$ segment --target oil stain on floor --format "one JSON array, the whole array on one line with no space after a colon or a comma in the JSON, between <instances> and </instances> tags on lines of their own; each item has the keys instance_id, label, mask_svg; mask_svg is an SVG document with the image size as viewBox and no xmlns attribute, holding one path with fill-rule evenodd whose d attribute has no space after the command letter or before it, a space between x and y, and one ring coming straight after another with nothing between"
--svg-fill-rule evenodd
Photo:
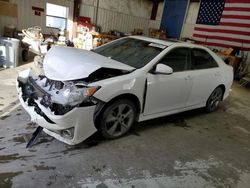
<instances>
[{"instance_id":1,"label":"oil stain on floor","mask_svg":"<svg viewBox=\"0 0 250 188\"><path fill-rule=\"evenodd\" d=\"M38 170L55 170L56 168L57 167L53 167L41 165L34 165L35 169Z\"/></svg>"},{"instance_id":2,"label":"oil stain on floor","mask_svg":"<svg viewBox=\"0 0 250 188\"><path fill-rule=\"evenodd\" d=\"M23 137L25 136L20 136L22 137L14 137L12 140L18 144L21 144L26 142L25 138Z\"/></svg>"},{"instance_id":3,"label":"oil stain on floor","mask_svg":"<svg viewBox=\"0 0 250 188\"><path fill-rule=\"evenodd\" d=\"M17 153L13 153L15 154L5 155L0 155L0 164L3 163L8 163L15 160L28 160L26 159L34 156L30 155L32 156L21 156Z\"/></svg>"},{"instance_id":4,"label":"oil stain on floor","mask_svg":"<svg viewBox=\"0 0 250 188\"><path fill-rule=\"evenodd\" d=\"M24 172L8 172L4 173L0 173L0 187L3 188L8 188L12 187L12 179L16 176L21 174Z\"/></svg>"}]
</instances>

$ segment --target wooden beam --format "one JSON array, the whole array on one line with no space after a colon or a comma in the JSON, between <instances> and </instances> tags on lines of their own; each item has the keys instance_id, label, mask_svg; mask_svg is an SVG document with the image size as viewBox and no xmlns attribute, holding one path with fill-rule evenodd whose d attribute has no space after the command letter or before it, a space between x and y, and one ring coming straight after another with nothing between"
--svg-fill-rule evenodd
<instances>
[{"instance_id":1,"label":"wooden beam","mask_svg":"<svg viewBox=\"0 0 250 188\"><path fill-rule=\"evenodd\" d=\"M74 4L73 15L73 19L75 22L76 17L79 17L80 13L81 0L74 0Z\"/></svg>"},{"instance_id":2,"label":"wooden beam","mask_svg":"<svg viewBox=\"0 0 250 188\"><path fill-rule=\"evenodd\" d=\"M81 0L74 0L74 4L73 15L73 38L76 38L77 36L77 25L76 18L79 17L80 13Z\"/></svg>"},{"instance_id":3,"label":"wooden beam","mask_svg":"<svg viewBox=\"0 0 250 188\"><path fill-rule=\"evenodd\" d=\"M153 5L151 14L151 18L149 19L154 20L155 20L157 15L157 14L159 3L161 1L157 0L153 0Z\"/></svg>"}]
</instances>

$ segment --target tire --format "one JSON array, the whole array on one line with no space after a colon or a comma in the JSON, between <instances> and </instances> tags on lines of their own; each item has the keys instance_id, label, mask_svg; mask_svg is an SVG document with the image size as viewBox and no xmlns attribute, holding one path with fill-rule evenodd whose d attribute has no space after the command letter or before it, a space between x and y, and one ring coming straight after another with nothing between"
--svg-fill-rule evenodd
<instances>
[{"instance_id":1,"label":"tire","mask_svg":"<svg viewBox=\"0 0 250 188\"><path fill-rule=\"evenodd\" d=\"M208 112L212 112L216 110L218 108L219 104L223 97L223 89L221 87L217 87L212 93L209 97L206 103L206 109Z\"/></svg>"},{"instance_id":2,"label":"tire","mask_svg":"<svg viewBox=\"0 0 250 188\"><path fill-rule=\"evenodd\" d=\"M136 108L134 104L130 100L126 99L121 99L112 103L105 108L101 114L99 125L99 129L104 137L108 139L113 139L118 138L124 135L130 130L134 123L136 116Z\"/></svg>"}]
</instances>

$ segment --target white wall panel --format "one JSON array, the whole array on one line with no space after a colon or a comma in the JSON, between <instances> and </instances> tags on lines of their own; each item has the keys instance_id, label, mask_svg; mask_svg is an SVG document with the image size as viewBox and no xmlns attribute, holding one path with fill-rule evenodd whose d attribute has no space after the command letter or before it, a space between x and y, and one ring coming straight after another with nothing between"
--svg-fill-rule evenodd
<instances>
[{"instance_id":1,"label":"white wall panel","mask_svg":"<svg viewBox=\"0 0 250 188\"><path fill-rule=\"evenodd\" d=\"M46 2L51 3L68 7L69 12L67 25L70 36L72 36L73 22L73 9L74 5L73 0L22 0L10 0L11 3L14 3L18 5L18 11L17 28L20 30L28 28L28 27L41 26L42 30L43 33L47 33L48 34L52 31L57 32L57 30L46 27ZM35 16L34 14L34 10L32 10L32 6L41 7L39 8L44 8L44 12L41 12L41 16Z\"/></svg>"},{"instance_id":2,"label":"white wall panel","mask_svg":"<svg viewBox=\"0 0 250 188\"><path fill-rule=\"evenodd\" d=\"M189 7L187 13L186 19L183 26L182 36L180 37L186 37L191 38L193 33L196 21L198 15L199 7L199 3L193 2L189 4Z\"/></svg>"},{"instance_id":3,"label":"white wall panel","mask_svg":"<svg viewBox=\"0 0 250 188\"><path fill-rule=\"evenodd\" d=\"M124 32L130 32L134 30L134 28L140 28L144 29L144 33L146 34L148 33L149 23L150 22L155 22L148 19L132 16L108 10L99 8L98 15L97 25L100 25L103 32L106 32L112 30L118 30Z\"/></svg>"},{"instance_id":4,"label":"white wall panel","mask_svg":"<svg viewBox=\"0 0 250 188\"><path fill-rule=\"evenodd\" d=\"M96 9L95 7L90 5L85 4L81 6L80 9L80 15L91 18L91 22L93 22L95 17L95 9Z\"/></svg>"},{"instance_id":5,"label":"white wall panel","mask_svg":"<svg viewBox=\"0 0 250 188\"><path fill-rule=\"evenodd\" d=\"M150 19L148 28L160 28L160 25L161 21L159 20L151 20Z\"/></svg>"},{"instance_id":6,"label":"white wall panel","mask_svg":"<svg viewBox=\"0 0 250 188\"><path fill-rule=\"evenodd\" d=\"M82 0L82 4L94 6L97 6L97 1L99 0Z\"/></svg>"},{"instance_id":7,"label":"white wall panel","mask_svg":"<svg viewBox=\"0 0 250 188\"><path fill-rule=\"evenodd\" d=\"M99 0L99 7L105 9L109 9L117 12L119 11L120 1L114 0Z\"/></svg>"},{"instance_id":8,"label":"white wall panel","mask_svg":"<svg viewBox=\"0 0 250 188\"><path fill-rule=\"evenodd\" d=\"M164 6L164 2L161 2L158 7L157 15L156 16L156 20L159 21L161 20L163 12Z\"/></svg>"},{"instance_id":9,"label":"white wall panel","mask_svg":"<svg viewBox=\"0 0 250 188\"><path fill-rule=\"evenodd\" d=\"M106 32L112 30L118 30L122 32L130 32L134 30L134 28L140 28L144 29L144 34L148 34L149 28L160 28L160 22L163 10L163 3L159 4L157 16L156 20L150 20L151 13L152 7L152 2L143 0L125 0L121 1L113 0L99 0L98 17L97 21L97 25L101 26L101 31ZM91 18L92 23L96 24L95 19L96 12L97 0L92 1L92 5L90 0L82 0L80 11L80 16L85 16Z\"/></svg>"},{"instance_id":10,"label":"white wall panel","mask_svg":"<svg viewBox=\"0 0 250 188\"><path fill-rule=\"evenodd\" d=\"M99 0L98 22L97 25L101 25L102 31L117 30L124 32L130 32L134 30L134 28L140 28L144 29L144 33L147 34L150 27L159 28L160 24L160 21L163 9L163 3L160 3L158 10L157 16L157 20L150 20L151 11L152 7L152 2L145 0L124 0L120 1L116 0ZM18 18L0 17L0 32L3 30L3 26L8 25L14 25L20 30L30 27L37 26L41 26L43 33L49 33L56 30L46 27L45 19L46 11L46 2L52 3L60 5L69 7L69 12L68 29L70 32L70 36L72 36L73 20L73 0L10 0L11 3L16 3L18 6ZM96 8L97 4L97 0L82 0L82 4L80 8L80 15L83 16L90 17L93 23L95 22ZM34 16L34 10L32 10L32 6L44 8L45 12L41 12L41 16Z\"/></svg>"},{"instance_id":11,"label":"white wall panel","mask_svg":"<svg viewBox=\"0 0 250 188\"><path fill-rule=\"evenodd\" d=\"M141 17L149 19L151 14L152 6L152 2L147 0L124 0L120 1L116 0L99 0L99 7L104 9L122 13L127 14L132 16Z\"/></svg>"}]
</instances>

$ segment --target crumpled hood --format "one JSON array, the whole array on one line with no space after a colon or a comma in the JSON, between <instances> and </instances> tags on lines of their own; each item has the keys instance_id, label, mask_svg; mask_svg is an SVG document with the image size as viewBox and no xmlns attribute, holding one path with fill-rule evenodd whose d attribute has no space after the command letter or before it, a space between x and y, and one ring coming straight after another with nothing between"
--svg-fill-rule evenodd
<instances>
[{"instance_id":1,"label":"crumpled hood","mask_svg":"<svg viewBox=\"0 0 250 188\"><path fill-rule=\"evenodd\" d=\"M47 53L44 59L43 63L45 76L52 80L65 81L80 79L88 77L92 73L101 68L110 68L114 69L127 70L129 71L135 69L130 66L108 58L100 55L91 51L90 51L68 47L53 46Z\"/></svg>"}]
</instances>

